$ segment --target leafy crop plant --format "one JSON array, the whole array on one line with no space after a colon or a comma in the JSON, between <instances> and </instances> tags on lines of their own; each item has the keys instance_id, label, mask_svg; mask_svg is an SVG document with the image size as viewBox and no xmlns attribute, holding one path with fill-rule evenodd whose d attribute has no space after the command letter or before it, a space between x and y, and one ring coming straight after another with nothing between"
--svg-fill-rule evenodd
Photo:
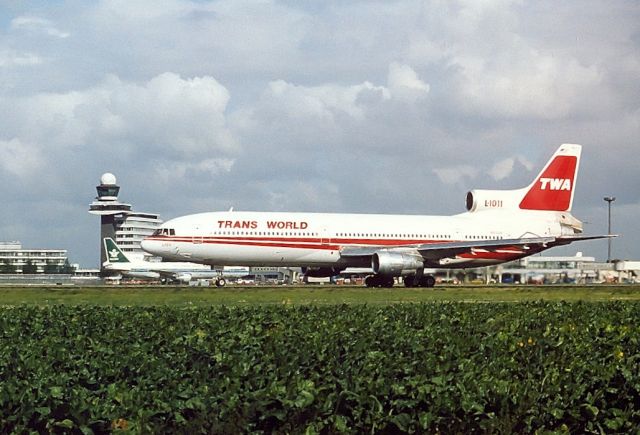
<instances>
[{"instance_id":1,"label":"leafy crop plant","mask_svg":"<svg viewBox=\"0 0 640 435\"><path fill-rule=\"evenodd\" d=\"M441 303L370 306L365 305L212 307L7 306L0 308L0 424L2 432L102 433L107 432L199 433L529 433L550 431L624 433L640 428L640 302L577 303L529 302L525 303Z\"/></svg>"}]
</instances>

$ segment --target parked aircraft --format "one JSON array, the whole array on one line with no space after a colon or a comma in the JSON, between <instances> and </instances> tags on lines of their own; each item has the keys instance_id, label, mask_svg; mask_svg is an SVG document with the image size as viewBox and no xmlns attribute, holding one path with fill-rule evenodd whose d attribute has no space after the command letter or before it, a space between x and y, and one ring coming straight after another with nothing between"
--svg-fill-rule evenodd
<instances>
[{"instance_id":1,"label":"parked aircraft","mask_svg":"<svg viewBox=\"0 0 640 435\"><path fill-rule=\"evenodd\" d=\"M225 278L246 276L250 273L248 267L229 266L219 270L214 270L209 266L187 262L158 262L139 260L129 260L112 238L103 239L107 260L103 265L105 270L115 272L129 277L136 278L154 280L162 279L186 283L198 279L209 279L215 281L216 286L221 287L227 283Z\"/></svg>"},{"instance_id":2,"label":"parked aircraft","mask_svg":"<svg viewBox=\"0 0 640 435\"><path fill-rule=\"evenodd\" d=\"M575 241L603 238L608 236L584 236L582 223L571 214L581 151L581 145L563 144L557 150L533 182L525 188L513 190L471 190L466 197L466 212L453 216L305 213L241 212L234 211L194 214L167 221L152 235L143 240L142 247L147 252L173 260L184 260L213 265L235 264L302 267L306 275L318 277L336 275L347 267L370 267L374 274L366 279L366 286L393 286L395 277L403 277L405 286L434 286L435 278L424 273L425 268L464 268L493 265L525 257L556 246L565 245Z\"/></svg>"}]
</instances>

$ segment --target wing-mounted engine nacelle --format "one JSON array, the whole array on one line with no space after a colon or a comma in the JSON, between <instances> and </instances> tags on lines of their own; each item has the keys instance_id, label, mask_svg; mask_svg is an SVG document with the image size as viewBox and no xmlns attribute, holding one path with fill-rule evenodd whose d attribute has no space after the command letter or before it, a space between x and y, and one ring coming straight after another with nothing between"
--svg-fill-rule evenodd
<instances>
[{"instance_id":1,"label":"wing-mounted engine nacelle","mask_svg":"<svg viewBox=\"0 0 640 435\"><path fill-rule=\"evenodd\" d=\"M133 278L148 279L160 279L160 274L156 272L150 271L141 271L139 272L127 272L126 275Z\"/></svg>"},{"instance_id":2,"label":"wing-mounted engine nacelle","mask_svg":"<svg viewBox=\"0 0 640 435\"><path fill-rule=\"evenodd\" d=\"M466 208L468 212L476 212L486 210L496 210L519 209L519 200L522 193L518 190L508 190L504 191L494 190L476 190L469 191L466 196Z\"/></svg>"},{"instance_id":3,"label":"wing-mounted engine nacelle","mask_svg":"<svg viewBox=\"0 0 640 435\"><path fill-rule=\"evenodd\" d=\"M191 281L192 275L188 273L181 273L183 274L179 274L174 278L178 281L184 283L188 283Z\"/></svg>"},{"instance_id":4,"label":"wing-mounted engine nacelle","mask_svg":"<svg viewBox=\"0 0 640 435\"><path fill-rule=\"evenodd\" d=\"M402 276L414 274L420 269L424 267L423 257L417 255L397 252L383 251L379 251L372 255L372 268L374 273L386 276Z\"/></svg>"},{"instance_id":5,"label":"wing-mounted engine nacelle","mask_svg":"<svg viewBox=\"0 0 640 435\"><path fill-rule=\"evenodd\" d=\"M302 270L303 275L307 277L319 278L323 278L336 276L340 274L343 269L332 267L303 267Z\"/></svg>"}]
</instances>

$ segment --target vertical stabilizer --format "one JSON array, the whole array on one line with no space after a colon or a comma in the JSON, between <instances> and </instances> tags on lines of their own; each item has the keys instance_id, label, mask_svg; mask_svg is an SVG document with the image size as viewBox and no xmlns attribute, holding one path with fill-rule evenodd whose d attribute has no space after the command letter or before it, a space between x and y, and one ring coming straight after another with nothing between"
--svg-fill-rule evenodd
<instances>
[{"instance_id":1,"label":"vertical stabilizer","mask_svg":"<svg viewBox=\"0 0 640 435\"><path fill-rule=\"evenodd\" d=\"M107 259L108 262L113 263L129 263L130 261L117 245L113 239L109 238L104 238L104 247Z\"/></svg>"},{"instance_id":2,"label":"vertical stabilizer","mask_svg":"<svg viewBox=\"0 0 640 435\"><path fill-rule=\"evenodd\" d=\"M520 203L518 208L529 210L570 211L572 206L582 147L576 144L563 144L557 150L540 173L529 187L525 189L526 193Z\"/></svg>"}]
</instances>

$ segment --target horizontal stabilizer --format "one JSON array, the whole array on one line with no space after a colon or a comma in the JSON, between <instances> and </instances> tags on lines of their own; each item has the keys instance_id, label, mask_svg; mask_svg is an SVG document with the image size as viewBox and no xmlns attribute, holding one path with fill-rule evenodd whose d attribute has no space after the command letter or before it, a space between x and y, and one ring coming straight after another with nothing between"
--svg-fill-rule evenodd
<instances>
[{"instance_id":1,"label":"horizontal stabilizer","mask_svg":"<svg viewBox=\"0 0 640 435\"><path fill-rule=\"evenodd\" d=\"M563 245L578 241L595 240L600 239L615 238L619 236L617 235L571 235L567 236L556 237L556 245Z\"/></svg>"}]
</instances>

